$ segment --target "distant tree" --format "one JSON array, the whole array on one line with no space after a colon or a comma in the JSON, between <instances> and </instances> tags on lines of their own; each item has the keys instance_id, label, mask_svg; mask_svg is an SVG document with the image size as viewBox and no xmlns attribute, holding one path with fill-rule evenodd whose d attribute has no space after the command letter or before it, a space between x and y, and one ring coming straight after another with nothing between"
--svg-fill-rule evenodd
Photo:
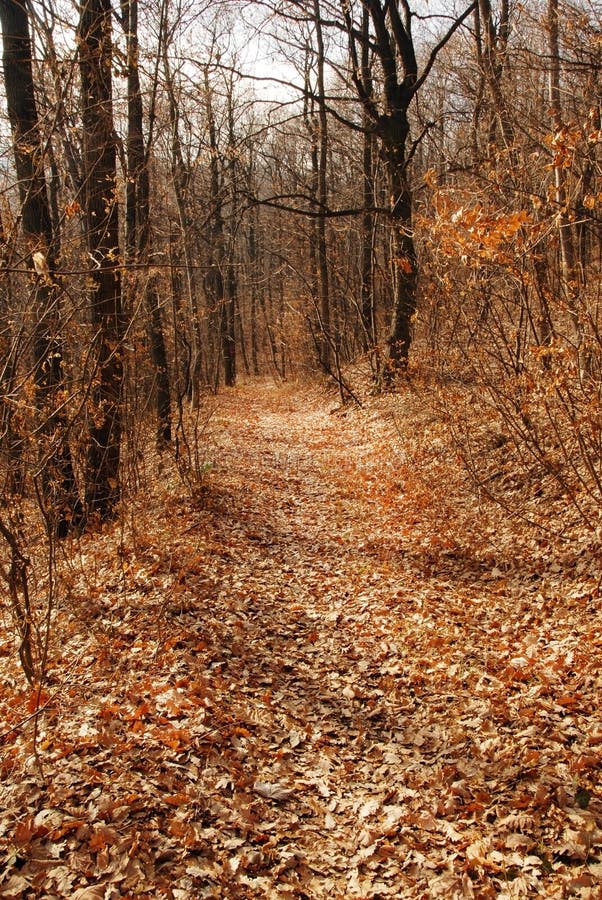
<instances>
[{"instance_id":1,"label":"distant tree","mask_svg":"<svg viewBox=\"0 0 602 900\"><path fill-rule=\"evenodd\" d=\"M191 201L193 174L193 166L182 136L182 118L186 122L188 112L178 78L179 73L173 61L174 51L172 46L177 28L169 22L168 3L162 6L160 26L160 50L163 81L167 104L169 144L168 163L176 210L176 219L174 233L170 248L174 273L173 283L178 333L174 336L180 365L178 376L178 406L185 395L189 398L196 409L200 403L200 386L204 359L207 349L206 342L201 327L201 317L198 299L198 290L192 243L193 226L195 216ZM179 1L174 12L177 20L182 12L182 5Z\"/></svg>"},{"instance_id":2,"label":"distant tree","mask_svg":"<svg viewBox=\"0 0 602 900\"><path fill-rule=\"evenodd\" d=\"M208 237L209 268L205 280L207 293L219 324L219 335L224 374L224 383L228 386L234 386L236 379L235 300L235 283L233 266L229 264L226 258L226 241L224 215L224 189L214 105L213 89L210 83L208 66L204 66L204 91L210 156L209 163L209 202L210 214L207 225ZM226 269L232 273L232 277L225 278Z\"/></svg>"},{"instance_id":3,"label":"distant tree","mask_svg":"<svg viewBox=\"0 0 602 900\"><path fill-rule=\"evenodd\" d=\"M325 73L326 64L324 35L322 25L320 0L312 0L312 23L315 36L315 96L309 83L307 89L311 99L311 107L307 116L311 139L312 179L312 191L316 205L315 231L313 238L313 251L315 274L314 278L317 288L317 306L319 317L319 329L316 337L320 362L325 371L331 371L335 336L333 335L326 221L326 215L328 204L328 118L326 104Z\"/></svg>"},{"instance_id":4,"label":"distant tree","mask_svg":"<svg viewBox=\"0 0 602 900\"><path fill-rule=\"evenodd\" d=\"M412 156L412 146L410 142L410 107L429 75L440 51L475 8L476 2L471 3L461 15L454 17L451 26L431 50L423 66L419 67L412 27L415 14L407 0L400 3L383 0L365 0L360 11L368 10L371 22L370 30L355 16L356 4L342 2L341 7L349 44L352 80L369 126L379 142L381 155L389 178L390 198L390 218L393 230L395 278L395 291L390 334L388 338L388 352L390 371L407 364L412 337L412 327L417 305L418 265L413 226L413 194L408 171ZM370 70L366 65L365 47L379 63ZM382 80L382 91L374 90L376 79Z\"/></svg>"},{"instance_id":5,"label":"distant tree","mask_svg":"<svg viewBox=\"0 0 602 900\"><path fill-rule=\"evenodd\" d=\"M374 215L372 211L375 203L374 169L374 137L368 114L364 107L363 114L363 142L362 167L363 207L361 245L362 260L361 265L361 317L363 329L362 342L365 351L375 352L377 343L374 288L373 244L374 236ZM361 25L362 30L361 63L362 82L369 97L373 94L370 60L369 33L370 21L368 11L363 9Z\"/></svg>"}]
</instances>

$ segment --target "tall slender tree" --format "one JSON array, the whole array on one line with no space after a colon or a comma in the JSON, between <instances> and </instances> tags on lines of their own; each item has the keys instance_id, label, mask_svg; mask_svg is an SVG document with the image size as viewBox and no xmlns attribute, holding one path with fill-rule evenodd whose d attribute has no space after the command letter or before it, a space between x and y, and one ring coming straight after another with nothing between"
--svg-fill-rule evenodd
<instances>
[{"instance_id":1,"label":"tall slender tree","mask_svg":"<svg viewBox=\"0 0 602 900\"><path fill-rule=\"evenodd\" d=\"M510 22L510 5L508 0L502 0L497 24L494 18L494 14L490 0L479 0L475 13L477 56L481 73L488 90L490 101L488 106L487 129L488 148L490 152L496 144L500 144L507 149L511 148L514 142L514 134L506 98L502 86L502 76L506 57Z\"/></svg>"},{"instance_id":2,"label":"tall slender tree","mask_svg":"<svg viewBox=\"0 0 602 900\"><path fill-rule=\"evenodd\" d=\"M375 352L377 343L373 269L374 202L374 136L369 117L364 107L363 114L363 141L362 164L363 208L361 238L361 297L362 345L365 351ZM362 82L368 96L373 96L372 77L370 62L369 27L370 22L368 12L365 8L362 14L362 31L361 62Z\"/></svg>"},{"instance_id":3,"label":"tall slender tree","mask_svg":"<svg viewBox=\"0 0 602 900\"><path fill-rule=\"evenodd\" d=\"M325 94L325 52L324 35L322 26L320 0L313 0L313 15L316 44L316 71L317 115L313 124L315 146L314 147L317 215L316 220L316 239L320 332L318 344L321 364L326 371L331 370L333 344L331 298L328 259L326 216L328 193L327 165L328 161L328 121Z\"/></svg>"},{"instance_id":4,"label":"tall slender tree","mask_svg":"<svg viewBox=\"0 0 602 900\"><path fill-rule=\"evenodd\" d=\"M154 388L157 419L157 439L160 446L171 441L171 413L170 382L167 355L156 276L152 268L153 237L151 224L149 155L152 139L152 128L146 144L144 134L144 112L139 69L138 0L122 0L122 21L126 34L128 87L127 160L125 230L126 262L133 262L137 268L133 282L136 287L140 282L140 274L144 280L144 294L147 313L150 356L154 371L155 384ZM155 112L151 109L150 122L152 127ZM157 80L156 74L153 88L153 101ZM160 57L157 52L157 66Z\"/></svg>"},{"instance_id":5,"label":"tall slender tree","mask_svg":"<svg viewBox=\"0 0 602 900\"><path fill-rule=\"evenodd\" d=\"M177 211L177 226L179 241L172 245L181 267L174 282L177 286L176 295L184 294L185 304L181 303L178 311L182 316L182 320L190 322L190 342L186 341L186 362L184 368L181 394L186 394L192 401L194 407L198 407L200 400L200 384L205 346L201 327L195 275L192 256L191 237L193 218L190 201L192 174L190 163L185 157L180 131L180 106L176 74L170 54L170 42L173 38L172 30L169 25L167 3L162 3L160 29L161 62L165 87L169 120L171 177ZM181 291L182 284L185 290Z\"/></svg>"},{"instance_id":6,"label":"tall slender tree","mask_svg":"<svg viewBox=\"0 0 602 900\"><path fill-rule=\"evenodd\" d=\"M80 61L83 138L85 221L90 264L89 281L91 319L93 330L93 358L95 369L91 374L92 380L88 454L85 492L88 512L106 520L114 514L119 497L119 471L122 425L123 346L124 320L122 309L118 214L116 190L116 138L113 119L112 86L112 60L111 0L83 0L78 31Z\"/></svg>"},{"instance_id":7,"label":"tall slender tree","mask_svg":"<svg viewBox=\"0 0 602 900\"><path fill-rule=\"evenodd\" d=\"M558 0L547 0L549 65L548 83L551 119L554 131L555 155L553 168L554 178L554 198L557 209L557 219L559 228L562 280L571 319L572 337L578 345L581 339L580 334L579 312L577 304L578 284L573 227L569 217L566 181L566 171L564 167L563 143L565 138L561 98L561 71L559 37L559 15Z\"/></svg>"},{"instance_id":8,"label":"tall slender tree","mask_svg":"<svg viewBox=\"0 0 602 900\"><path fill-rule=\"evenodd\" d=\"M236 367L234 321L234 306L227 295L224 271L226 264L226 246L224 217L223 176L221 171L217 124L215 117L213 90L209 80L209 68L205 65L204 74L205 104L210 153L209 170L209 199L211 214L207 221L207 241L209 248L209 266L205 281L208 295L219 326L219 334L224 373L224 381L227 386L234 385L236 377ZM216 380L220 375L216 366Z\"/></svg>"},{"instance_id":9,"label":"tall slender tree","mask_svg":"<svg viewBox=\"0 0 602 900\"><path fill-rule=\"evenodd\" d=\"M34 88L31 41L26 6L19 0L0 0L0 20L2 24L4 79L8 111L13 140L15 166L19 192L22 230L26 241L26 253L31 273L31 286L34 315L33 343L37 405L40 412L39 432L43 437L41 466L43 491L49 514L59 535L65 536L72 522L80 519L82 512L67 434L63 405L57 398L64 388L63 345L59 332L58 304L60 291L55 276L55 246L44 166L44 148L41 136Z\"/></svg>"}]
</instances>

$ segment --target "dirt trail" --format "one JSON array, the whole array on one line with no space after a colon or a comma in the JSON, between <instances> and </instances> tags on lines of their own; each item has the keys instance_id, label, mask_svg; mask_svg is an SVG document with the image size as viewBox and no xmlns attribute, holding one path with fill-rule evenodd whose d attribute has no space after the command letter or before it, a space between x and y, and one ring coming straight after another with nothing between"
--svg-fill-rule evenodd
<instances>
[{"instance_id":1,"label":"dirt trail","mask_svg":"<svg viewBox=\"0 0 602 900\"><path fill-rule=\"evenodd\" d=\"M212 469L199 503L170 494L139 509L136 534L119 544L120 571L107 559L116 536L106 536L94 595L74 583L72 606L64 611L65 659L56 666L60 712L45 725L46 784L24 762L19 785L14 769L5 788L5 835L15 828L19 803L32 824L21 828L20 863L11 862L7 884L21 887L23 897L71 896L88 884L91 897L323 898L550 897L594 897L602 845L600 788L596 780L602 733L593 698L599 683L599 604L576 591L556 609L557 598L528 572L502 573L476 543L466 552L450 538L450 511L424 480L413 480L403 434L382 411L333 411L317 396L249 386L220 396L209 428ZM41 810L68 810L53 831L35 826ZM64 684L68 667L77 690Z\"/></svg>"},{"instance_id":2,"label":"dirt trail","mask_svg":"<svg viewBox=\"0 0 602 900\"><path fill-rule=\"evenodd\" d=\"M534 660L558 670L558 693L567 696L562 677L570 667L577 641L560 631L558 644L550 650L551 623L539 619L552 609L541 594L531 610L534 588L529 572L513 584L492 566L453 552L441 552L447 528L445 504L432 500L421 513L418 493L404 492L404 436L380 414L329 412L326 406L293 394L276 403L269 393L248 395L244 422L236 423L239 397L230 416L219 468L219 483L231 488L218 503L225 544L235 534L236 566L226 574L225 594L237 600L234 620L221 630L221 641L245 667L231 699L236 718L253 724L244 746L245 777L296 788L283 816L292 815L291 840L276 840L264 896L290 891L273 876L283 868L295 896L502 896L508 882L508 896L530 896L552 861L533 855L551 821L540 822L536 812L554 802L553 793L568 775L576 722L556 703L557 728L548 725L554 704L549 698L537 709L540 690ZM553 748L555 761L543 778L538 763ZM585 733L596 733L600 723L588 721Z\"/></svg>"}]
</instances>

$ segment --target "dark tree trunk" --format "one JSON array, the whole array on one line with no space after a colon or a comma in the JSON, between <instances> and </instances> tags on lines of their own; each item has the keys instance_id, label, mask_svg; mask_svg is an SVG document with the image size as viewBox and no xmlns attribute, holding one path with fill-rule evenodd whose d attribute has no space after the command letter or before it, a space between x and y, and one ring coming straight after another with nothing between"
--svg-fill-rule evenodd
<instances>
[{"instance_id":1,"label":"dark tree trunk","mask_svg":"<svg viewBox=\"0 0 602 900\"><path fill-rule=\"evenodd\" d=\"M433 49L419 75L411 26L414 15L407 0L400 4L386 0L364 0L363 9L369 13L371 25L369 30L365 18L358 29L352 18L352 6L342 2L342 13L348 35L352 69L352 78L367 121L379 140L382 159L386 167L390 190L390 219L393 230L394 260L394 296L388 347L388 374L406 366L412 339L412 328L417 306L418 269L412 222L412 192L407 173L412 154L408 152L409 126L408 113L414 97L426 79L438 54L454 33L475 8L477 0L471 3L462 14L454 19L446 34ZM366 64L365 47L378 59L383 91L378 99L373 91L371 70Z\"/></svg>"},{"instance_id":2,"label":"dark tree trunk","mask_svg":"<svg viewBox=\"0 0 602 900\"><path fill-rule=\"evenodd\" d=\"M315 124L316 136L317 190L316 197L319 216L316 220L316 240L318 271L318 285L319 305L322 335L319 344L322 365L326 371L330 371L332 363L333 338L329 276L326 219L325 215L328 201L327 168L328 146L328 129L325 99L325 88L324 69L325 63L323 34L322 30L320 4L319 0L313 0L313 11L316 34L317 56L317 90L318 116Z\"/></svg>"},{"instance_id":3,"label":"dark tree trunk","mask_svg":"<svg viewBox=\"0 0 602 900\"><path fill-rule=\"evenodd\" d=\"M251 362L253 375L257 376L260 374L259 363L258 330L258 293L264 289L260 284L260 270L257 233L258 229L257 207L250 214L248 236L248 245L249 265L251 277L250 314L250 330Z\"/></svg>"},{"instance_id":4,"label":"dark tree trunk","mask_svg":"<svg viewBox=\"0 0 602 900\"><path fill-rule=\"evenodd\" d=\"M122 0L122 16L127 35L128 91L127 177L126 182L126 258L140 267L148 266L152 255L152 240L150 214L150 182L148 152L145 146L143 124L144 114L138 64L138 0ZM170 382L167 355L156 276L149 274L145 281L144 291L148 320L149 350L155 378L155 399L157 419L157 443L161 446L171 441L171 413Z\"/></svg>"},{"instance_id":5,"label":"dark tree trunk","mask_svg":"<svg viewBox=\"0 0 602 900\"><path fill-rule=\"evenodd\" d=\"M481 35L478 35L478 43L477 47L484 78L490 92L490 106L488 120L488 142L490 147L496 146L496 125L498 126L502 145L510 149L514 142L514 135L507 104L502 87L502 78L509 26L509 6L507 0L502 0L499 25L495 24L490 0L479 0L479 25L482 29L484 42L481 47Z\"/></svg>"},{"instance_id":6,"label":"dark tree trunk","mask_svg":"<svg viewBox=\"0 0 602 900\"><path fill-rule=\"evenodd\" d=\"M14 154L21 204L22 228L28 242L30 253L39 250L47 257L52 233L46 181L44 175L41 140L35 100L28 16L24 4L15 0L0 0L0 17L2 22L4 77L9 117L14 144Z\"/></svg>"},{"instance_id":7,"label":"dark tree trunk","mask_svg":"<svg viewBox=\"0 0 602 900\"><path fill-rule=\"evenodd\" d=\"M0 9L3 37L3 57L6 98L14 145L14 157L20 197L22 229L26 240L33 285L35 379L37 404L43 418L40 431L46 441L43 450L45 458L42 474L42 487L47 510L59 535L64 537L72 523L80 520L82 515L70 450L66 434L66 422L56 395L64 388L62 340L59 335L58 301L59 289L54 277L55 249L48 192L44 169L44 155L35 100L29 23L25 5L14 0L1 0Z\"/></svg>"},{"instance_id":8,"label":"dark tree trunk","mask_svg":"<svg viewBox=\"0 0 602 900\"><path fill-rule=\"evenodd\" d=\"M373 263L373 246L374 216L372 210L374 206L374 186L373 163L374 137L368 115L364 109L363 116L364 133L363 138L363 208L361 239L361 311L362 333L362 345L365 352L375 353L377 341L374 294ZM363 82L369 95L372 96L372 79L370 67L369 38L369 16L364 8L362 20L362 54L361 61Z\"/></svg>"},{"instance_id":9,"label":"dark tree trunk","mask_svg":"<svg viewBox=\"0 0 602 900\"><path fill-rule=\"evenodd\" d=\"M417 306L418 269L412 222L412 194L406 172L406 143L409 132L409 125L405 111L399 110L380 121L378 133L381 140L382 154L388 176L391 194L391 207L390 216L393 229L393 258L394 300L390 332L387 340L389 365L393 369L406 365L412 340L412 328Z\"/></svg>"},{"instance_id":10,"label":"dark tree trunk","mask_svg":"<svg viewBox=\"0 0 602 900\"><path fill-rule=\"evenodd\" d=\"M118 231L118 209L116 195L116 139L113 122L111 75L112 71L111 0L83 0L79 29L80 64L84 145L84 198L88 247L92 266L89 274L91 319L94 332L95 367L91 397L89 444L86 479L86 501L89 513L104 519L113 516L119 497L119 469L122 427L121 395L123 384L122 341L124 326L121 302L121 282Z\"/></svg>"},{"instance_id":11,"label":"dark tree trunk","mask_svg":"<svg viewBox=\"0 0 602 900\"><path fill-rule=\"evenodd\" d=\"M236 334L238 322L244 356L244 341L242 337L242 326L238 301L238 282L236 272L236 248L238 168L235 131L234 90L231 82L228 94L228 143L229 147L228 160L230 198L229 205L229 229L227 258L224 262L226 267L225 321L224 344L224 379L226 385L232 386L236 383L237 371L237 355Z\"/></svg>"}]
</instances>

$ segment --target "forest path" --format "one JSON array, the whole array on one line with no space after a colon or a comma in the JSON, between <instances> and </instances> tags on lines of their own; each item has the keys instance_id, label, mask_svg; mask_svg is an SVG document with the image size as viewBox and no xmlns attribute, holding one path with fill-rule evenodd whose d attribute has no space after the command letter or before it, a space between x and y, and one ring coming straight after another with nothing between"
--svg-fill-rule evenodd
<instances>
[{"instance_id":1,"label":"forest path","mask_svg":"<svg viewBox=\"0 0 602 900\"><path fill-rule=\"evenodd\" d=\"M350 415L306 394L282 393L268 387L263 391L240 389L220 399L213 429L216 467L208 485L207 508L211 510L213 536L223 547L217 597L228 597L228 618L213 618L214 646L223 648L217 666L232 673L231 713L248 733L239 736L242 787L292 790L291 798L279 809L274 845L265 859L272 859L264 896L373 896L374 879L380 877L379 895L401 896L415 889L416 866L408 852L399 854L390 841L412 810L399 804L419 795L404 776L404 764L430 740L422 731L413 675L407 676L403 662L409 620L423 605L429 586L424 582L416 592L415 570L404 561L399 516L399 457L393 446L400 441L393 424L378 415ZM434 741L440 756L442 735ZM248 853L236 858L248 863Z\"/></svg>"},{"instance_id":2,"label":"forest path","mask_svg":"<svg viewBox=\"0 0 602 900\"><path fill-rule=\"evenodd\" d=\"M208 492L215 537L222 536L225 558L218 596L228 597L229 619L213 622L224 673L232 671L231 713L247 732L239 736L240 786L255 798L250 806L268 836L258 857L245 850L234 859L238 878L246 864L252 874L245 884L267 897L409 897L502 896L511 881L509 896L531 895L551 860L533 854L551 841L537 812L554 802L554 792L566 782L575 725L569 685L578 690L596 665L575 666L575 651L584 659L573 618L575 610L555 612L559 633L555 636L550 614L555 604L533 571L502 572L486 535L459 545L445 489L452 473L445 453L420 477L411 430L421 419L396 422L390 410L331 410L320 396L252 387L221 397L217 415L225 430L215 429L217 470ZM272 815L256 800L258 791L293 791L289 800L272 802ZM584 721L584 743L599 734L600 721ZM539 765L554 749L544 777ZM587 608L586 597L575 598L577 609ZM513 567L501 552L500 566Z\"/></svg>"},{"instance_id":3,"label":"forest path","mask_svg":"<svg viewBox=\"0 0 602 900\"><path fill-rule=\"evenodd\" d=\"M575 890L593 900L602 846L602 796L597 777L602 736L596 698L600 683L600 602L575 584L569 590L492 543L501 528L495 519L469 530L467 507L453 504L458 475L438 432L407 395L393 418L391 404L369 404L367 409L333 410L319 394L264 385L243 386L219 395L199 445L212 465L199 499L189 498L165 468L152 493L134 502L126 524L86 540L62 573L70 593L57 618L48 710L42 718L39 746L46 774L42 783L30 756L31 736L17 729L4 759L0 835L15 835L5 857L0 897L143 898L426 898L565 896ZM18 719L17 702L5 697L1 715Z\"/></svg>"}]
</instances>

